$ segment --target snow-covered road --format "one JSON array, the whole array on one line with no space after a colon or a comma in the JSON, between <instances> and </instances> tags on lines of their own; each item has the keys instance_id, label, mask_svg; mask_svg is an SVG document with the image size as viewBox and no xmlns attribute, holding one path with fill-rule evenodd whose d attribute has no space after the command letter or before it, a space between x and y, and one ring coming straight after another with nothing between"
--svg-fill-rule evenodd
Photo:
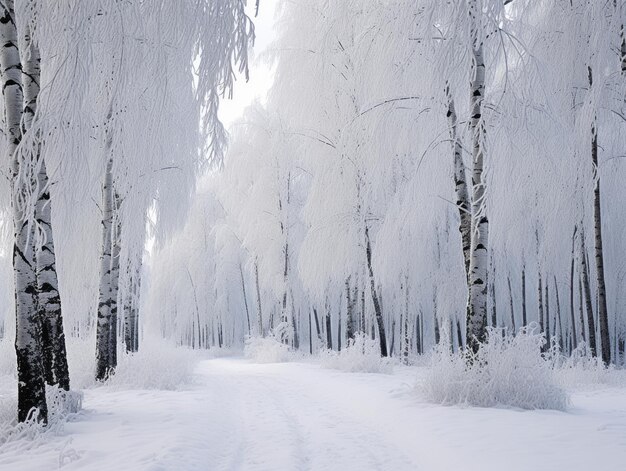
<instances>
[{"instance_id":1,"label":"snow-covered road","mask_svg":"<svg viewBox=\"0 0 626 471\"><path fill-rule=\"evenodd\" d=\"M572 407L569 412L443 407L424 403L412 389L420 369L397 369L394 375L352 374L324 369L310 363L254 364L242 359L203 360L197 367L197 384L180 391L111 391L104 387L85 391L84 412L66 425L64 434L27 453L11 453L10 448L0 455L0 470L40 471L51 469L103 471L238 470L359 470L545 470L566 469L570 471L617 469L615 463L626 463L626 395L624 389L606 389L574 394Z\"/></svg>"}]
</instances>

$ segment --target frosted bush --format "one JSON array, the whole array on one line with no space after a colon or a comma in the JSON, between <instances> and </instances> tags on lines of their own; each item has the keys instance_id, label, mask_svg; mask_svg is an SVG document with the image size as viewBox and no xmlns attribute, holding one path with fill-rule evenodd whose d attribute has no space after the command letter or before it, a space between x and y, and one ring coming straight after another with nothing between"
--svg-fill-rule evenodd
<instances>
[{"instance_id":1,"label":"frosted bush","mask_svg":"<svg viewBox=\"0 0 626 471\"><path fill-rule=\"evenodd\" d=\"M247 337L245 341L244 352L245 357L257 363L274 363L287 362L292 359L292 353L287 345L281 342L272 333L266 337Z\"/></svg>"},{"instance_id":2,"label":"frosted bush","mask_svg":"<svg viewBox=\"0 0 626 471\"><path fill-rule=\"evenodd\" d=\"M186 347L178 347L165 340L153 338L143 340L138 352L118 354L118 365L113 376L107 381L106 385L118 389L150 389L173 390L192 382L194 370L199 358L198 352Z\"/></svg>"},{"instance_id":3,"label":"frosted bush","mask_svg":"<svg viewBox=\"0 0 626 471\"><path fill-rule=\"evenodd\" d=\"M387 358L382 358L380 354L380 348L377 341L373 340L363 333L356 333L354 339L349 340L347 347L339 352L329 350L321 353L321 363L323 367L335 369L350 372L385 373L390 373L394 370L391 361Z\"/></svg>"},{"instance_id":4,"label":"frosted bush","mask_svg":"<svg viewBox=\"0 0 626 471\"><path fill-rule=\"evenodd\" d=\"M423 386L424 394L429 401L445 404L463 404L482 407L507 406L525 409L546 409L565 410L568 403L568 396L558 384L552 364L542 356L541 349L545 341L544 336L538 333L537 325L533 323L514 336L509 334L503 335L501 329L489 329L488 342L482 345L477 355L469 363L463 354L452 354L444 346L433 354L431 367L426 376Z\"/></svg>"},{"instance_id":5,"label":"frosted bush","mask_svg":"<svg viewBox=\"0 0 626 471\"><path fill-rule=\"evenodd\" d=\"M158 338L146 337L141 343L138 352L128 353L124 352L124 345L120 344L118 350L118 365L115 372L103 386L119 389L157 389L172 390L182 385L188 384L192 381L194 368L200 358L200 354L196 351L185 347L178 347L168 341ZM95 339L79 339L71 338L67 345L71 385L72 389L82 389L102 386L104 384L95 381Z\"/></svg>"},{"instance_id":6,"label":"frosted bush","mask_svg":"<svg viewBox=\"0 0 626 471\"><path fill-rule=\"evenodd\" d=\"M576 349L573 350L570 356L555 355L553 360L557 381L561 386L569 388L591 387L598 387L603 385L618 386L626 386L626 371L617 369L612 365L606 367L600 358L592 355L589 347L585 342L581 342Z\"/></svg>"},{"instance_id":7,"label":"frosted bush","mask_svg":"<svg viewBox=\"0 0 626 471\"><path fill-rule=\"evenodd\" d=\"M2 398L0 410L0 454L5 451L12 450L27 451L37 446L46 440L45 436L62 434L67 417L80 411L83 397L82 393L77 391L66 391L54 386L46 386L46 400L48 408L48 423L45 425L37 421L38 413L35 409L24 423L17 423L17 394L8 394ZM11 389L17 390L17 381L11 381Z\"/></svg>"},{"instance_id":8,"label":"frosted bush","mask_svg":"<svg viewBox=\"0 0 626 471\"><path fill-rule=\"evenodd\" d=\"M46 400L48 407L48 425L44 426L36 420L35 410L30 419L23 423L17 423L17 387L16 360L13 339L5 338L0 341L0 453L9 448L24 450L30 449L42 440L44 435L62 432L64 424L68 416L79 411L82 405L82 393L77 391L68 392L53 386L46 386Z\"/></svg>"}]
</instances>

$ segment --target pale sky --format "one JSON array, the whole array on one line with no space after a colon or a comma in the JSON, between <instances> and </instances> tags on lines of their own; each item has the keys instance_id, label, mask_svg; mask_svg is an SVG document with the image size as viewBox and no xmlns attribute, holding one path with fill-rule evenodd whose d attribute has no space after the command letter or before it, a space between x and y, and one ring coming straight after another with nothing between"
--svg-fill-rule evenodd
<instances>
[{"instance_id":1,"label":"pale sky","mask_svg":"<svg viewBox=\"0 0 626 471\"><path fill-rule=\"evenodd\" d=\"M275 17L275 12L278 0L261 0L258 17L254 17L254 1L248 2L248 12L255 25L256 39L250 60L250 79L246 84L244 76L240 76L235 84L232 100L224 99L220 105L219 116L227 129L240 117L244 109L257 98L263 103L273 80L273 72L267 63L260 57L275 37L274 23Z\"/></svg>"}]
</instances>

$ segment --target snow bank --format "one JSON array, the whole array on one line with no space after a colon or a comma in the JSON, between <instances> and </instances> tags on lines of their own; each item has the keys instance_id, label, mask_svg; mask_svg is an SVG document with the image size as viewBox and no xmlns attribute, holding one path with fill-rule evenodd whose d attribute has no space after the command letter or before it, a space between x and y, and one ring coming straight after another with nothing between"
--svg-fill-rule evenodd
<instances>
[{"instance_id":1,"label":"snow bank","mask_svg":"<svg viewBox=\"0 0 626 471\"><path fill-rule=\"evenodd\" d=\"M244 352L244 356L256 363L276 363L287 362L292 359L293 354L288 345L281 342L272 334L265 337L247 337L245 341Z\"/></svg>"},{"instance_id":2,"label":"snow bank","mask_svg":"<svg viewBox=\"0 0 626 471\"><path fill-rule=\"evenodd\" d=\"M452 354L444 346L434 353L431 367L423 384L423 392L429 401L445 404L464 404L483 407L506 406L527 409L546 409L565 410L568 404L568 396L558 383L553 365L542 356L541 351L545 339L538 331L536 324L532 324L515 335L502 335L501 329L489 329L489 342L484 344L470 365L462 354Z\"/></svg>"},{"instance_id":3,"label":"snow bank","mask_svg":"<svg viewBox=\"0 0 626 471\"><path fill-rule=\"evenodd\" d=\"M390 359L381 357L380 352L380 348L378 342L359 332L355 334L355 338L350 340L346 348L338 352L327 350L320 354L322 367L336 369L348 372L385 373L389 374L393 372L393 366Z\"/></svg>"}]
</instances>

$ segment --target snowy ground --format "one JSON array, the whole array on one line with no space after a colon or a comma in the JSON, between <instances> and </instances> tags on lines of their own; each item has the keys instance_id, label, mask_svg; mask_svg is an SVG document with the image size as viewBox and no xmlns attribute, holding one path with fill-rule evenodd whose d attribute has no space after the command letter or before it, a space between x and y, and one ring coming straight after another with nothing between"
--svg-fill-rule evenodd
<instances>
[{"instance_id":1,"label":"snowy ground","mask_svg":"<svg viewBox=\"0 0 626 471\"><path fill-rule=\"evenodd\" d=\"M61 435L46 436L44 443L25 453L20 446L0 446L0 470L8 470L125 470L378 470L597 470L622 469L626 459L626 389L606 388L571 393L572 404L568 412L446 407L425 403L413 388L425 370L418 368L397 368L393 375L338 372L310 363L255 364L239 358L202 360L197 366L195 384L179 391L89 389L85 391L84 411L71 419Z\"/></svg>"}]
</instances>

